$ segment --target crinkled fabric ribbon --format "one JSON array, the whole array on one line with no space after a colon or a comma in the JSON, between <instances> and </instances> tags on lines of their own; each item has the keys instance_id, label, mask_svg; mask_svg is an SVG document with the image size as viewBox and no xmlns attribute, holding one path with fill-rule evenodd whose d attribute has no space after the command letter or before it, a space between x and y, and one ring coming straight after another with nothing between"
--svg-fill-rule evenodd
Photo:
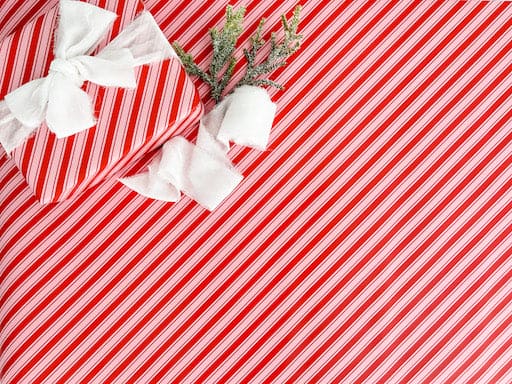
<instances>
[{"instance_id":1,"label":"crinkled fabric ribbon","mask_svg":"<svg viewBox=\"0 0 512 384\"><path fill-rule=\"evenodd\" d=\"M201 119L196 145L179 136L173 138L164 144L161 151L148 167L148 172L121 179L122 183L142 195L154 199L171 202L179 202L182 192L210 211L214 209L230 194L243 178L233 165L227 156L231 142L260 150L266 150L276 109L268 94L263 88L252 86L242 86L237 88L210 112Z\"/></svg>"},{"instance_id":2,"label":"crinkled fabric ribbon","mask_svg":"<svg viewBox=\"0 0 512 384\"><path fill-rule=\"evenodd\" d=\"M51 63L48 77L34 80L9 93L0 104L0 143L8 153L20 145L45 121L48 127L58 138L66 137L87 129L95 125L92 101L87 93L81 88L85 81L108 87L135 88L136 84L135 66L161 61L175 55L174 51L149 12L144 11L108 45L95 56L89 56L108 31L117 14L84 2L72 0L61 0L59 6L59 15L54 52L55 58Z\"/></svg>"}]
</instances>

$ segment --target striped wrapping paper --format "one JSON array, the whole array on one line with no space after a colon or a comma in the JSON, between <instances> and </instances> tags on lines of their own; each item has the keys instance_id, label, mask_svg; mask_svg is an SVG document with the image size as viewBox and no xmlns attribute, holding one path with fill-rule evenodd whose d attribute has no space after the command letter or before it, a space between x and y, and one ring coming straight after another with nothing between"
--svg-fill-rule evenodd
<instances>
[{"instance_id":1,"label":"striped wrapping paper","mask_svg":"<svg viewBox=\"0 0 512 384\"><path fill-rule=\"evenodd\" d=\"M512 205L512 101L512 4L507 2L361 1L304 1L302 32L307 37L302 51L273 77L287 86L286 92L271 91L278 108L270 149L264 153L235 146L230 156L247 178L217 210L210 213L186 198L174 205L144 199L112 179L62 203L42 207L35 202L16 167L3 155L0 161L1 188L0 193L0 371L3 383L512 383ZM223 21L224 2L147 0L146 4L171 40L178 39L206 66L210 53L207 29ZM246 42L261 16L268 17L267 31L279 29L278 15L292 9L295 1L247 1ZM32 0L33 8L18 0L8 0L0 5L0 24L4 30L33 17L48 0ZM193 140L198 125L190 123L178 131ZM148 159L126 166L126 173L141 170ZM202 99L206 101L208 88L197 82ZM242 75L240 66L235 81Z\"/></svg>"},{"instance_id":2,"label":"striped wrapping paper","mask_svg":"<svg viewBox=\"0 0 512 384\"><path fill-rule=\"evenodd\" d=\"M176 58L137 68L137 89L107 88L86 82L85 89L93 100L98 123L90 129L59 140L48 128L45 123L22 146L15 149L11 155L38 200L43 203L57 202L78 194L87 188L96 184L105 178L114 176L123 166L166 141L180 125L192 115L198 120L202 110L197 92ZM17 28L15 32L0 42L0 101L7 94L31 80L46 76L53 58L53 38L57 21L58 6L57 2L53 7L30 22ZM94 0L88 2L119 14L108 36L96 49L102 49L145 9L140 0Z\"/></svg>"}]
</instances>

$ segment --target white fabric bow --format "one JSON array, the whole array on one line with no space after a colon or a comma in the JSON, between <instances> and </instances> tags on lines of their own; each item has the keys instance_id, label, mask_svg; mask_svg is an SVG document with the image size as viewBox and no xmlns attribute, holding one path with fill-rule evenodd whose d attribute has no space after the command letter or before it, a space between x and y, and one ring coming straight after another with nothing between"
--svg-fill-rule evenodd
<instances>
[{"instance_id":1,"label":"white fabric bow","mask_svg":"<svg viewBox=\"0 0 512 384\"><path fill-rule=\"evenodd\" d=\"M89 81L98 85L128 88L136 87L135 66L159 60L176 55L149 12L144 12L95 57L89 55L107 33L117 14L84 2L72 0L61 0L59 6L59 15L54 52L55 58L51 63L48 77L34 80L9 93L0 104L0 142L8 152L20 145L45 120L49 129L59 138L67 137L96 125L91 98L81 88L84 82Z\"/></svg>"},{"instance_id":2,"label":"white fabric bow","mask_svg":"<svg viewBox=\"0 0 512 384\"><path fill-rule=\"evenodd\" d=\"M261 150L266 150L276 109L265 89L254 86L242 86L237 88L210 112L201 119L196 146L180 136L171 139L165 143L160 154L149 166L148 172L120 179L122 183L142 195L154 199L171 202L180 201L181 191L210 211L216 208L235 188L243 178L227 157L231 142Z\"/></svg>"}]
</instances>

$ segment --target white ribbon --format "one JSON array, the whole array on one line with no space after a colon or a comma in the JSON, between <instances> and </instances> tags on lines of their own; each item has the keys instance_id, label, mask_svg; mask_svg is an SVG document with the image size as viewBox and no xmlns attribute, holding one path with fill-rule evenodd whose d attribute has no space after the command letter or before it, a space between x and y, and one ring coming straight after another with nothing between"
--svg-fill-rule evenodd
<instances>
[{"instance_id":1,"label":"white ribbon","mask_svg":"<svg viewBox=\"0 0 512 384\"><path fill-rule=\"evenodd\" d=\"M101 86L131 88L136 87L135 66L159 61L176 55L149 12L143 12L105 48L95 56L89 55L107 33L117 14L84 2L72 0L61 0L59 6L59 16L54 50L55 58L51 63L48 77L34 80L9 93L0 104L0 142L8 153L21 144L45 121L48 127L59 138L67 137L96 125L91 98L81 88L84 82L89 81Z\"/></svg>"},{"instance_id":2,"label":"white ribbon","mask_svg":"<svg viewBox=\"0 0 512 384\"><path fill-rule=\"evenodd\" d=\"M201 119L196 146L180 136L171 139L165 143L160 153L149 166L148 172L120 179L122 183L142 195L157 200L172 202L180 201L181 191L210 211L216 208L235 188L243 178L227 157L231 142L261 150L266 150L276 109L268 94L263 88L252 86L242 86L237 88L210 112Z\"/></svg>"}]
</instances>

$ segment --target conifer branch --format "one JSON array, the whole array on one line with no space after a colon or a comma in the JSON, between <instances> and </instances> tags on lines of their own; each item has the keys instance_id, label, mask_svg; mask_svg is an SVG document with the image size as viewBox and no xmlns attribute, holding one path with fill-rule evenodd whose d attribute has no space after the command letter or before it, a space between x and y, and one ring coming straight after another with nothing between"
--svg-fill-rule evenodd
<instances>
[{"instance_id":1,"label":"conifer branch","mask_svg":"<svg viewBox=\"0 0 512 384\"><path fill-rule=\"evenodd\" d=\"M244 76L236 86L247 85L264 85L273 86L283 90L283 86L267 78L260 79L260 76L269 74L278 68L287 65L287 58L294 54L301 46L303 36L297 33L300 20L300 14L302 7L297 4L289 21L284 14L280 17L284 32L284 40L280 43L277 42L277 38L275 33L271 33L270 46L270 51L267 58L259 64L256 64L256 58L259 51L267 42L261 37L265 19L261 20L256 32L250 39L251 45L249 49L244 49L244 55L248 64L246 72Z\"/></svg>"},{"instance_id":2,"label":"conifer branch","mask_svg":"<svg viewBox=\"0 0 512 384\"><path fill-rule=\"evenodd\" d=\"M235 10L229 4L226 8L226 22L221 29L213 28L209 31L213 49L213 56L207 71L201 69L195 62L191 54L187 53L178 42L174 42L173 46L187 73L198 77L210 86L211 96L218 104L234 72L237 62L234 54L238 40L243 30L245 8L241 7ZM294 10L292 17L288 20L285 15L280 16L284 32L284 40L279 43L276 34L272 33L270 39L270 51L265 60L258 64L256 60L259 52L266 42L262 36L265 19L261 20L254 35L250 39L250 48L242 50L248 64L245 74L235 87L243 85L264 86L272 86L283 90L282 85L262 76L270 74L274 70L287 64L286 60L300 48L303 36L297 33L300 20L301 5L297 5Z\"/></svg>"},{"instance_id":3,"label":"conifer branch","mask_svg":"<svg viewBox=\"0 0 512 384\"><path fill-rule=\"evenodd\" d=\"M223 92L233 74L237 61L233 54L239 37L243 31L243 24L245 12L245 8L241 7L235 10L229 4L226 8L226 21L223 27L220 29L213 28L209 31L213 49L213 57L207 72L202 70L194 61L193 57L184 50L178 42L174 42L173 46L187 73L191 75L197 76L207 83L211 89L211 96L217 103L221 100Z\"/></svg>"}]
</instances>

